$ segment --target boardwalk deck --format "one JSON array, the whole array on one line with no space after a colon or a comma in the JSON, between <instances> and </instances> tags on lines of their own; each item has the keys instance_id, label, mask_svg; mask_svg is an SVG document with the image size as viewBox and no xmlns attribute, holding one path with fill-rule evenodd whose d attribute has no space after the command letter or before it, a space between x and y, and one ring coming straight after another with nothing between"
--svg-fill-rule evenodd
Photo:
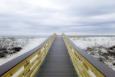
<instances>
[{"instance_id":1,"label":"boardwalk deck","mask_svg":"<svg viewBox=\"0 0 115 77\"><path fill-rule=\"evenodd\" d=\"M40 70L36 75L36 77L77 77L77 76L71 61L69 57L69 55L67 51L67 49L65 45L62 37L61 36L57 36L51 48L50 49L48 54L43 64L40 69Z\"/></svg>"}]
</instances>

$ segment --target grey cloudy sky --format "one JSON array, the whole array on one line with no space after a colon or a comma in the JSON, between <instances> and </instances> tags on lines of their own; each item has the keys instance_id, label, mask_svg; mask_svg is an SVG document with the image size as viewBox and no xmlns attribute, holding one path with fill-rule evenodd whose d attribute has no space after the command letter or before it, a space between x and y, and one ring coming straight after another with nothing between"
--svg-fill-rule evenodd
<instances>
[{"instance_id":1,"label":"grey cloudy sky","mask_svg":"<svg viewBox=\"0 0 115 77\"><path fill-rule=\"evenodd\" d=\"M35 34L50 33L55 32L59 33L62 32L71 33L86 34L115 34L115 0L0 0L0 34Z\"/></svg>"}]
</instances>

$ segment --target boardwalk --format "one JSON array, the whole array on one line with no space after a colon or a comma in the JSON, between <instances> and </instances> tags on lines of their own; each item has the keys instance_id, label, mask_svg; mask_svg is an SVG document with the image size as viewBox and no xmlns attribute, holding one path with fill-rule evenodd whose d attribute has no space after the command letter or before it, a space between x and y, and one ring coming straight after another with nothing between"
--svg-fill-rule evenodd
<instances>
[{"instance_id":1,"label":"boardwalk","mask_svg":"<svg viewBox=\"0 0 115 77\"><path fill-rule=\"evenodd\" d=\"M52 46L49 51L48 55L47 55L46 59L41 67L40 71L37 73L36 77L77 77L76 73L72 64L70 60L69 55L67 51L67 48L66 48L62 37L61 36L57 36Z\"/></svg>"}]
</instances>

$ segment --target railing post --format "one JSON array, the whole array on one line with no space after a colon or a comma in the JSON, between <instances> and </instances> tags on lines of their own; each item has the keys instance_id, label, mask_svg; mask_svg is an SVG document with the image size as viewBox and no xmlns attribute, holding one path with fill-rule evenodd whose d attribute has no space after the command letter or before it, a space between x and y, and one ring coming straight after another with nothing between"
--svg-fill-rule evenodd
<instances>
[{"instance_id":1,"label":"railing post","mask_svg":"<svg viewBox=\"0 0 115 77\"><path fill-rule=\"evenodd\" d=\"M78 74L79 77L105 77L105 75L101 72L94 66L86 59L80 54L76 51L79 51L75 49L71 43L69 39L66 35L63 34L64 41L68 50L68 52L72 61L72 62L77 74Z\"/></svg>"},{"instance_id":2,"label":"railing post","mask_svg":"<svg viewBox=\"0 0 115 77\"><path fill-rule=\"evenodd\" d=\"M55 34L51 36L40 46L42 47L39 48L34 50L33 48L34 52L33 50L31 54L27 54L29 55L27 56L20 61L20 62L15 65L0 77L34 77L35 74L37 74L35 73L39 71L40 67L42 64L49 50L49 49L51 46L55 38L56 34ZM20 60L20 57L19 58ZM21 68L23 69L20 69ZM17 73L18 72L20 73Z\"/></svg>"}]
</instances>

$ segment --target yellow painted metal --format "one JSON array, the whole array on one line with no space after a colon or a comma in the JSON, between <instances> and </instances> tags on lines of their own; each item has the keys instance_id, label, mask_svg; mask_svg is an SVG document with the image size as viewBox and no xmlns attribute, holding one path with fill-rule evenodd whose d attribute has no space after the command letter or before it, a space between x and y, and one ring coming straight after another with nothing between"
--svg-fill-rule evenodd
<instances>
[{"instance_id":1,"label":"yellow painted metal","mask_svg":"<svg viewBox=\"0 0 115 77\"><path fill-rule=\"evenodd\" d=\"M43 62L48 52L48 51L52 44L55 38L56 34L55 34L50 37L49 38L44 44L43 47L42 47L31 55L29 56L21 62L15 66L3 75L2 77L34 77L34 75L35 75L38 70L39 72L39 69Z\"/></svg>"},{"instance_id":2,"label":"yellow painted metal","mask_svg":"<svg viewBox=\"0 0 115 77\"><path fill-rule=\"evenodd\" d=\"M79 77L105 77L103 73L101 72L93 65L84 57L78 52L77 51L73 46L70 41L68 37L65 35L63 35L64 39L64 41L68 50L68 52L72 61L74 67Z\"/></svg>"}]
</instances>

